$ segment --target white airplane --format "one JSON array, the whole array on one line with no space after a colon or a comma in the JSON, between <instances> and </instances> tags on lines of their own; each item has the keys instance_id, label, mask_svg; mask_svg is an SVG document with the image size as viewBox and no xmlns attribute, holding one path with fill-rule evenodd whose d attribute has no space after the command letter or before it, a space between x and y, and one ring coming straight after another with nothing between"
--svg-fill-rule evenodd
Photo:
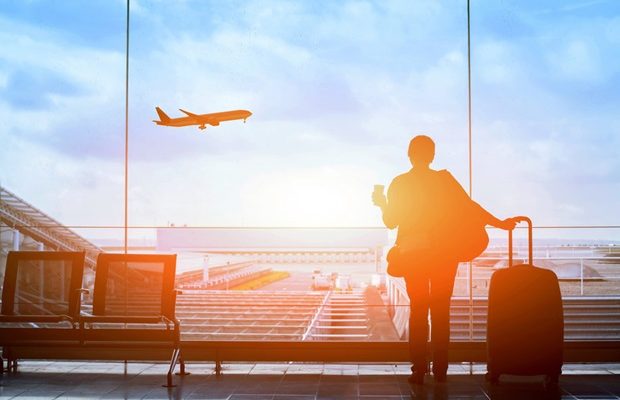
<instances>
[{"instance_id":1,"label":"white airplane","mask_svg":"<svg viewBox=\"0 0 620 400\"><path fill-rule=\"evenodd\" d=\"M161 120L152 120L158 125L164 126L179 127L194 125L198 125L199 129L203 130L206 129L206 125L217 126L223 121L238 120L242 118L244 122L253 114L249 111L245 110L237 110L213 113L205 114L196 114L180 109L180 111L187 115L187 117L171 118L160 108L156 106L156 111L160 119Z\"/></svg>"}]
</instances>

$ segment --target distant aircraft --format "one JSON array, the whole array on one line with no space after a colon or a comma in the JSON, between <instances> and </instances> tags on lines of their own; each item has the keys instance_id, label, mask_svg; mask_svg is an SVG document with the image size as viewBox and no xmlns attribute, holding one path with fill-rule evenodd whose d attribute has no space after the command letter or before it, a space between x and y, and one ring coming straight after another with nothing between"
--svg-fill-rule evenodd
<instances>
[{"instance_id":1,"label":"distant aircraft","mask_svg":"<svg viewBox=\"0 0 620 400\"><path fill-rule=\"evenodd\" d=\"M180 109L180 111L187 115L186 117L174 118L170 118L160 107L155 107L160 120L152 120L158 125L175 127L179 127L193 125L198 125L199 129L203 130L206 129L206 125L218 126L222 121L226 121L244 119L244 123L252 114L250 111L244 110L237 110L205 114L196 114Z\"/></svg>"}]
</instances>

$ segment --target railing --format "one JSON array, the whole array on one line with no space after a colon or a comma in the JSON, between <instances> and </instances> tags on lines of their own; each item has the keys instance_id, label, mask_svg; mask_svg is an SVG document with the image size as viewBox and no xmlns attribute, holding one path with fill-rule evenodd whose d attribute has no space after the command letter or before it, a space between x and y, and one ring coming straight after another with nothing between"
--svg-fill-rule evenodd
<instances>
[{"instance_id":1,"label":"railing","mask_svg":"<svg viewBox=\"0 0 620 400\"><path fill-rule=\"evenodd\" d=\"M331 291L327 291L322 302L318 309L316 311L305 332L303 333L302 340L303 341L309 340L321 315L322 315L324 309L332 293Z\"/></svg>"},{"instance_id":2,"label":"railing","mask_svg":"<svg viewBox=\"0 0 620 400\"><path fill-rule=\"evenodd\" d=\"M546 249L535 252L534 264L547 264L542 267L555 267L556 273L559 277L565 312L565 339L576 340L595 337L612 340L620 340L620 257L613 256L599 257L590 256L574 257L552 257L547 253L547 257L536 257ZM494 268L488 266L480 267L478 263L484 264L486 260L498 261L498 258L482 257L471 263L462 263L459 267L460 274L456 277L455 292L452 302L452 325L453 337L463 337L462 332L453 326L465 323L462 313L455 317L455 308L468 307L469 321L466 337L470 340L484 340L484 331L486 324L486 312L489 281ZM408 329L409 301L403 279L387 277L387 288L388 306L396 329L401 337L406 337ZM578 265L578 273L567 276L562 274L563 262L572 262L571 266ZM588 276L586 267L590 268L597 274ZM483 273L474 278L474 268ZM588 285L595 287L591 292L587 293ZM552 266L548 262L555 262Z\"/></svg>"},{"instance_id":3,"label":"railing","mask_svg":"<svg viewBox=\"0 0 620 400\"><path fill-rule=\"evenodd\" d=\"M557 274L560 281L560 287L563 295L570 296L620 296L620 251L618 256L608 256L604 257L596 256L570 256L558 257L534 255L534 264L541 267L551 269ZM506 264L506 259L499 259L495 257L479 257L472 263L461 263L455 282L469 282L465 285L457 285L455 289L455 296L481 296L486 295L491 274L497 267L487 265L483 266L486 261L495 261ZM595 292L586 293L587 284L596 288ZM515 258L525 261L518 253ZM466 292L457 292L464 287L466 287ZM473 274L475 267L477 274ZM475 286L476 282L482 286Z\"/></svg>"}]
</instances>

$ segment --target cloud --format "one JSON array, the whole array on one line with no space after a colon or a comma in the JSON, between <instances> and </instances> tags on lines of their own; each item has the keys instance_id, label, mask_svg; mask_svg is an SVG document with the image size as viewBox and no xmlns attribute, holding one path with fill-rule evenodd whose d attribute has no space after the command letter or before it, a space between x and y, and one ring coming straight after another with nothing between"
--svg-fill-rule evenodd
<instances>
[{"instance_id":1,"label":"cloud","mask_svg":"<svg viewBox=\"0 0 620 400\"><path fill-rule=\"evenodd\" d=\"M152 126L153 106L160 105L169 110L180 106L200 113L230 108L251 108L255 115L251 121L256 135L270 139L275 133L266 131L276 124L289 127L276 142L282 144L304 143L308 132L332 140L376 142L374 129L368 129L367 120L393 119L388 111L382 118L381 106L390 94L360 90L364 86L377 86L374 82L386 54L395 49L400 51L408 24L392 26L385 32L384 20L390 20L410 7L347 3L330 9L319 20L309 8L275 3L272 8L261 4L261 12L251 2L244 14L247 20L232 19L232 23L221 23L206 35L182 28L175 15L170 15L168 28L162 28L157 41L146 41L142 31L135 35L130 70L130 122L133 156L139 159L180 157L197 154L196 139L173 130L177 141L160 146L153 139L163 129ZM88 88L88 95L67 97L56 104L44 102L45 96L30 95L28 99L39 99L38 107L47 106L51 112L34 115L18 108L13 109L15 129L20 130L23 125L20 121L36 119L40 125L31 134L34 140L42 140L72 156L119 157L123 133L123 62L121 53L72 45L60 36L51 41L45 40L45 32L23 24L13 24L13 33L7 33L7 42L19 43L19 47L8 48L9 63L25 65L28 70L43 66L55 74L55 84L62 75L63 82L77 88ZM215 136L208 151L237 150L248 145ZM141 5L135 24L140 27L141 19L154 24L154 29L161 29L149 16L147 7ZM284 32L291 29L312 33L301 40ZM387 78L395 88L406 77L402 72ZM440 72L433 76L430 70L427 79L444 84L446 73ZM343 18L346 23L365 27L354 36L350 29L341 25ZM282 16L290 14L303 25L298 27ZM421 102L430 101L433 90L427 87L428 96L420 95ZM408 96L403 89L393 103L401 102ZM286 150L277 145L267 148L279 152ZM419 104L409 104L405 109L419 108ZM420 93L415 84L409 87ZM291 138L297 131L300 139ZM60 112L60 107L71 112ZM415 15L420 21L424 15Z\"/></svg>"},{"instance_id":2,"label":"cloud","mask_svg":"<svg viewBox=\"0 0 620 400\"><path fill-rule=\"evenodd\" d=\"M0 22L10 28L0 31L0 40L5 45L0 57L0 69L6 77L0 100L0 117L3 121L4 134L12 133L26 138L38 146L45 145L69 156L80 158L92 155L106 158L116 153L112 148L119 148L119 142L114 139L114 132L110 130L121 128L117 121L122 121L122 80L124 63L122 55L111 50L101 50L68 43L63 37L24 23L7 21L0 16Z\"/></svg>"},{"instance_id":3,"label":"cloud","mask_svg":"<svg viewBox=\"0 0 620 400\"><path fill-rule=\"evenodd\" d=\"M560 10L567 12L577 11L581 11L582 9L587 8L598 5L605 4L606 0L587 0L589 1L574 2L576 3L565 5L561 7L560 6Z\"/></svg>"},{"instance_id":4,"label":"cloud","mask_svg":"<svg viewBox=\"0 0 620 400\"><path fill-rule=\"evenodd\" d=\"M557 72L557 76L563 78L563 80L578 81L597 83L604 82L606 77L602 65L602 61L597 44L581 39L574 39L562 44L558 50L550 52L549 61L551 68Z\"/></svg>"},{"instance_id":5,"label":"cloud","mask_svg":"<svg viewBox=\"0 0 620 400\"><path fill-rule=\"evenodd\" d=\"M15 135L8 135L0 129L0 153L1 167L0 184L53 218L67 225L87 225L104 226L121 224L123 216L123 197L122 163L90 158L74 159L52 150L47 145L34 143L26 138ZM99 232L110 231L105 229L93 229L86 232L88 237L99 236Z\"/></svg>"},{"instance_id":6,"label":"cloud","mask_svg":"<svg viewBox=\"0 0 620 400\"><path fill-rule=\"evenodd\" d=\"M48 109L54 105L55 101L58 97L74 97L84 93L84 89L78 86L66 78L58 74L42 69L37 69L33 68L28 70L18 70L10 74L4 87L0 92L1 97L6 101L15 109L30 111L44 109Z\"/></svg>"}]
</instances>

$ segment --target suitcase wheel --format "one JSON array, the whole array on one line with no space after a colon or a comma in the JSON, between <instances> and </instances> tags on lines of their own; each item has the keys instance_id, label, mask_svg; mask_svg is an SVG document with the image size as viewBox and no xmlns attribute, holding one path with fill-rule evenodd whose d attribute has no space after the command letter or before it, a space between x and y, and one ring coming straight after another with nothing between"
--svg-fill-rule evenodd
<instances>
[{"instance_id":1,"label":"suitcase wheel","mask_svg":"<svg viewBox=\"0 0 620 400\"><path fill-rule=\"evenodd\" d=\"M493 385L498 384L499 382L499 375L494 373L488 372L485 375L485 377L486 381Z\"/></svg>"}]
</instances>

